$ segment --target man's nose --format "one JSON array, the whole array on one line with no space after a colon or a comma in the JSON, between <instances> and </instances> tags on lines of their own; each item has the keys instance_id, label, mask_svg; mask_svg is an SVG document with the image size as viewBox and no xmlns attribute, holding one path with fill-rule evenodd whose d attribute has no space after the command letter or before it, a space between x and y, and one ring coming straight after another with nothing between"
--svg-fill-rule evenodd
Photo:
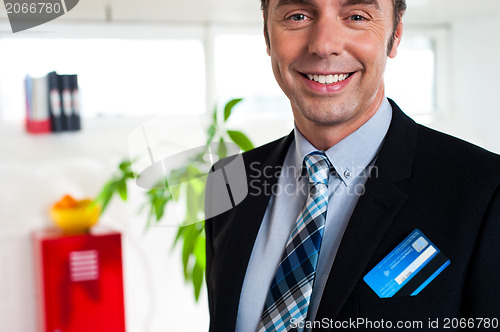
<instances>
[{"instance_id":1,"label":"man's nose","mask_svg":"<svg viewBox=\"0 0 500 332\"><path fill-rule=\"evenodd\" d=\"M336 18L324 17L317 20L313 26L312 29L309 41L309 52L318 56L321 58L327 58L332 55L338 55L343 51L346 38L344 31L343 31L341 22Z\"/></svg>"}]
</instances>

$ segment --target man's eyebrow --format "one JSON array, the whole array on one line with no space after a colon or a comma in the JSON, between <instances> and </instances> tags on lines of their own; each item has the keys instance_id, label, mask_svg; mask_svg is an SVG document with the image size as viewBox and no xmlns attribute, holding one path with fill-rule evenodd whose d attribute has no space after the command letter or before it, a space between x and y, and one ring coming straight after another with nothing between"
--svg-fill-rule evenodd
<instances>
[{"instance_id":1,"label":"man's eyebrow","mask_svg":"<svg viewBox=\"0 0 500 332\"><path fill-rule=\"evenodd\" d=\"M314 2L311 0L279 0L275 8L278 8L287 5L295 4L302 5L306 5L310 6L314 5Z\"/></svg>"},{"instance_id":2,"label":"man's eyebrow","mask_svg":"<svg viewBox=\"0 0 500 332\"><path fill-rule=\"evenodd\" d=\"M377 10L381 10L381 8L379 2L376 0L346 0L340 5L345 6L364 5L369 5L374 6Z\"/></svg>"}]
</instances>

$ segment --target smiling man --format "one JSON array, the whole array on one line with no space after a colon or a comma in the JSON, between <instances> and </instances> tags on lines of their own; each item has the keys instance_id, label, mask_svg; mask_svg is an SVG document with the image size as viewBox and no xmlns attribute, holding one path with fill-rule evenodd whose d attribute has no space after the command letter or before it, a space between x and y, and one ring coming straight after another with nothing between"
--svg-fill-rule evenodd
<instances>
[{"instance_id":1,"label":"smiling man","mask_svg":"<svg viewBox=\"0 0 500 332\"><path fill-rule=\"evenodd\" d=\"M271 57L274 74L280 86L290 100L296 124L301 133L317 148L326 150L357 129L375 114L384 99L383 75L388 55L393 58L396 54L402 32L402 22L398 22L394 29L392 1L307 1L298 1L283 0L268 2L266 10L268 37L268 52Z\"/></svg>"},{"instance_id":2,"label":"smiling man","mask_svg":"<svg viewBox=\"0 0 500 332\"><path fill-rule=\"evenodd\" d=\"M244 201L233 209L206 221L207 249L207 282L212 331L302 331L353 328L361 330L386 329L428 330L461 327L466 318L469 329L478 330L499 323L500 240L500 157L470 144L419 125L405 115L393 101L385 97L383 78L387 58L396 56L403 32L402 16L406 8L405 0L262 0L265 39L277 82L290 100L296 126L289 136L244 154L249 192ZM213 199L207 189L207 210ZM217 170L225 165L223 161L213 167Z\"/></svg>"}]
</instances>

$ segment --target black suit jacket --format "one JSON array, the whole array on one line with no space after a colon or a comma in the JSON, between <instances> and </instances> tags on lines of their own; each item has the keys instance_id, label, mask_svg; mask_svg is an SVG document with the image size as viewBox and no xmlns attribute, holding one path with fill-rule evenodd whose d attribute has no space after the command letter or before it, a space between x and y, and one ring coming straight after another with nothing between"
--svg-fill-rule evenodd
<instances>
[{"instance_id":1,"label":"black suit jacket","mask_svg":"<svg viewBox=\"0 0 500 332\"><path fill-rule=\"evenodd\" d=\"M406 116L392 100L393 118L378 158L366 185L366 192L360 197L341 242L315 320L347 321L359 318L374 321L422 321L425 331L429 321L438 318L442 329L446 317L500 318L500 157L468 143L417 124ZM277 177L293 135L284 138L243 154L247 172L247 178L250 185L249 194L242 203L227 212L206 221L207 251L207 269L206 274L210 312L210 331L234 331L241 289L254 243L270 198L270 190L263 190L277 184ZM450 265L417 296L397 296L385 299L379 298L363 280L364 276L417 227L452 261ZM263 168L273 177L261 178ZM476 324L474 330L481 330Z\"/></svg>"}]
</instances>

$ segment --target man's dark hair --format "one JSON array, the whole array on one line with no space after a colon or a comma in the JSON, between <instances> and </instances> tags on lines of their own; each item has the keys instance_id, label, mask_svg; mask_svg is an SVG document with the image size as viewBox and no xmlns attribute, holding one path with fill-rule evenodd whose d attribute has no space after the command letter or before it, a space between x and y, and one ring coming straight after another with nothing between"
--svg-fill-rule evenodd
<instances>
[{"instance_id":1,"label":"man's dark hair","mask_svg":"<svg viewBox=\"0 0 500 332\"><path fill-rule=\"evenodd\" d=\"M393 31L392 36L388 43L387 50L388 54L392 48L394 41L396 29L397 26L401 20L404 13L407 7L406 0L393 0L394 7L393 20ZM264 31L266 43L270 48L270 43L268 31L267 20L268 12L269 0L261 0L261 8L264 14Z\"/></svg>"}]
</instances>

